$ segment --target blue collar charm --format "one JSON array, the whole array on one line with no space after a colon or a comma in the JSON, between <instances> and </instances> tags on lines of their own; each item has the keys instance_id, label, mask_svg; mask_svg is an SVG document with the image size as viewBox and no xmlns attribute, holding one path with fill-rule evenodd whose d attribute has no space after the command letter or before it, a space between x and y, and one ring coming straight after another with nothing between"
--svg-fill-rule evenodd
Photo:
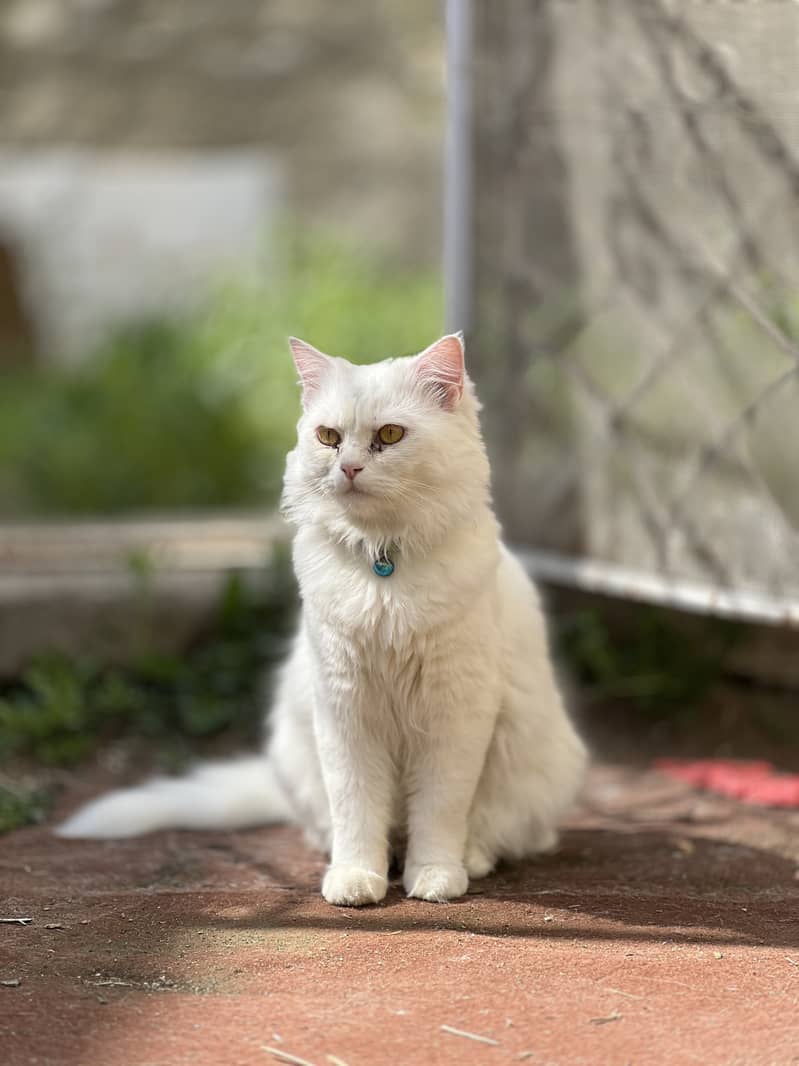
<instances>
[{"instance_id":1,"label":"blue collar charm","mask_svg":"<svg viewBox=\"0 0 799 1066\"><path fill-rule=\"evenodd\" d=\"M373 567L374 573L378 576L384 578L390 577L393 573L395 568L394 564L384 551L374 562Z\"/></svg>"}]
</instances>

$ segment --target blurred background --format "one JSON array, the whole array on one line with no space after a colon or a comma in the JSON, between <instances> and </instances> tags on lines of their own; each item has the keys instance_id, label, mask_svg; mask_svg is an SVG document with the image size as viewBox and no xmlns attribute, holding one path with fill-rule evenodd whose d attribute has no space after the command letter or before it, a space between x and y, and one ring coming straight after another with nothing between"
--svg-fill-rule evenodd
<instances>
[{"instance_id":1,"label":"blurred background","mask_svg":"<svg viewBox=\"0 0 799 1066\"><path fill-rule=\"evenodd\" d=\"M442 136L444 116L444 32L441 5L419 2L328 5L310 0L235 0L224 7L209 0L10 0L0 11L0 361L3 377L0 417L0 512L4 516L118 514L131 511L237 507L273 503L298 406L286 336L293 331L359 360L424 346L441 325L440 281Z\"/></svg>"},{"instance_id":2,"label":"blurred background","mask_svg":"<svg viewBox=\"0 0 799 1066\"><path fill-rule=\"evenodd\" d=\"M256 736L264 669L283 652L294 603L283 530L272 515L300 404L285 338L291 333L360 362L418 350L446 329L465 328L493 464L497 506L508 535L552 593L555 635L589 709L599 706L619 745L635 721L662 751L693 747L725 753L781 748L797 739L788 706L799 680L792 625L799 616L799 491L794 473L799 332L799 129L791 78L799 67L799 10L793 5L672 4L666 0L526 3L257 0L4 0L0 13L0 758L67 765L130 735L154 741L168 764L234 725Z\"/></svg>"}]
</instances>

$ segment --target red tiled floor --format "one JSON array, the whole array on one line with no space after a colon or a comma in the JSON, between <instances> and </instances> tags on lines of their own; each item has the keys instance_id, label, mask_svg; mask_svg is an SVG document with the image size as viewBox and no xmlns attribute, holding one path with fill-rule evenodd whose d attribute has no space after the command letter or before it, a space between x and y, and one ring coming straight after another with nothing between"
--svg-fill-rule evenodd
<instances>
[{"instance_id":1,"label":"red tiled floor","mask_svg":"<svg viewBox=\"0 0 799 1066\"><path fill-rule=\"evenodd\" d=\"M45 827L20 831L0 841L1 916L31 916L30 926L0 925L0 980L22 983L0 987L0 1060L7 1066L247 1066L279 1061L263 1049L273 1047L321 1066L338 1061L351 1066L527 1062L535 1064L777 1064L799 1062L799 814L751 810L639 771L600 768L556 855L502 870L463 900L441 906L406 900L396 886L383 906L361 911L330 908L317 895L323 862L304 848L296 832L285 828L225 834L167 833L136 841L79 843L56 840ZM441 1030L443 1024L497 1041L491 1045Z\"/></svg>"}]
</instances>

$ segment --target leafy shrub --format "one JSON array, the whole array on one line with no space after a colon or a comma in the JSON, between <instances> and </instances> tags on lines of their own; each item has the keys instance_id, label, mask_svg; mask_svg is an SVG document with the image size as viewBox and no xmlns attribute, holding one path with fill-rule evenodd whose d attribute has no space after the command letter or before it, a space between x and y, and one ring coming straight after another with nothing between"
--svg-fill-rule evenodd
<instances>
[{"instance_id":1,"label":"leafy shrub","mask_svg":"<svg viewBox=\"0 0 799 1066\"><path fill-rule=\"evenodd\" d=\"M440 327L440 281L434 271L404 271L326 240L284 240L275 274L255 282L231 281L221 286L204 311L183 320L140 323L118 333L104 347L75 368L47 367L34 373L6 375L0 393L0 513L114 513L151 508L164 510L258 505L274 501L299 410L296 376L285 341L290 333L300 335L328 351L362 362L421 349L435 337Z\"/></svg>"},{"instance_id":2,"label":"leafy shrub","mask_svg":"<svg viewBox=\"0 0 799 1066\"><path fill-rule=\"evenodd\" d=\"M19 827L40 822L46 818L48 810L52 797L48 790L19 787L6 787L0 784L0 834Z\"/></svg>"},{"instance_id":3,"label":"leafy shrub","mask_svg":"<svg viewBox=\"0 0 799 1066\"><path fill-rule=\"evenodd\" d=\"M234 575L227 582L210 635L184 655L167 656L144 653L126 668L50 655L32 663L20 680L0 688L0 763L16 756L30 757L45 765L71 765L90 755L101 743L126 736L157 742L162 761L174 761L189 753L196 742L230 731L241 741L254 741L259 733L263 714L264 680L269 668L284 655L291 630L295 592L287 562L266 574L262 590L254 594Z\"/></svg>"},{"instance_id":4,"label":"leafy shrub","mask_svg":"<svg viewBox=\"0 0 799 1066\"><path fill-rule=\"evenodd\" d=\"M722 677L731 652L740 642L744 628L740 624L709 618L687 618L667 609L635 605L613 621L597 606L586 606L564 614L558 621L556 632L559 651L585 692L597 699L626 700L646 715L657 717L678 711L691 711L707 697L712 688Z\"/></svg>"}]
</instances>

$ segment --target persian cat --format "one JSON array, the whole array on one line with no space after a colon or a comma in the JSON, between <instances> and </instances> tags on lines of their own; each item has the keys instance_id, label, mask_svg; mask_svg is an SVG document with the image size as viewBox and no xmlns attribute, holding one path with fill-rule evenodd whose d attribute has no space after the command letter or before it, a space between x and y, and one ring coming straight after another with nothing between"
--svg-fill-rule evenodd
<instances>
[{"instance_id":1,"label":"persian cat","mask_svg":"<svg viewBox=\"0 0 799 1066\"><path fill-rule=\"evenodd\" d=\"M235 828L281 821L302 825L310 842L330 855L321 891L331 905L371 905L385 897L391 855L402 862L404 887L409 896L442 902L465 894L470 879L486 876L500 859L519 858L553 848L558 821L579 790L586 764L586 752L567 716L555 676L537 593L518 562L502 544L490 497L489 468L478 420L479 403L465 370L463 337L448 334L418 355L362 366L324 354L301 340L289 341L303 386L297 445L287 458L282 509L296 529L293 559L303 603L298 633L278 683L265 751L257 757L200 767L184 779L161 779L99 799L70 818L58 831L69 837L123 837L165 828Z\"/></svg>"}]
</instances>

